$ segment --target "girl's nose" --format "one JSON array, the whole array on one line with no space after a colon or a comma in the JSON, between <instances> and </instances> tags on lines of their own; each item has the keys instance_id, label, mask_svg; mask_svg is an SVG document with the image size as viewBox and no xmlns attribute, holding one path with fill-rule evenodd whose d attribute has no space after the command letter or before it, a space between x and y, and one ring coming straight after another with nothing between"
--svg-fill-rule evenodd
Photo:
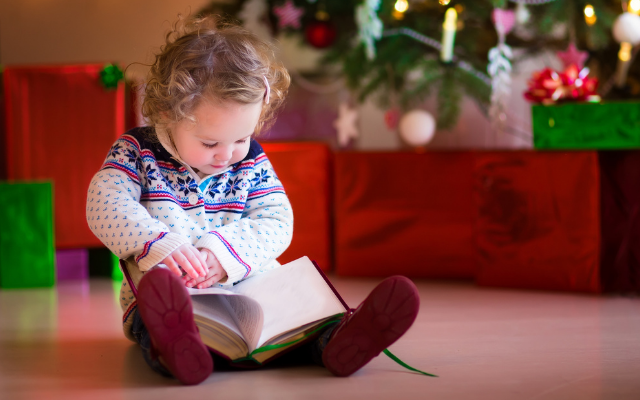
<instances>
[{"instance_id":1,"label":"girl's nose","mask_svg":"<svg viewBox=\"0 0 640 400\"><path fill-rule=\"evenodd\" d=\"M218 149L220 150L215 154L214 158L217 160L222 161L227 161L231 158L232 152L232 146L222 146Z\"/></svg>"}]
</instances>

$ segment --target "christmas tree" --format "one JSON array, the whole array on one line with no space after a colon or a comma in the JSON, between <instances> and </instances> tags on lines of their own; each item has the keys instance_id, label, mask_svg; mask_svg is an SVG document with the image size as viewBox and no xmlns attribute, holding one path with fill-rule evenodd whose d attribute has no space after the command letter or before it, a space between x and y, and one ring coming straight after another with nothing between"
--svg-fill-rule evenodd
<instances>
[{"instance_id":1,"label":"christmas tree","mask_svg":"<svg viewBox=\"0 0 640 400\"><path fill-rule=\"evenodd\" d=\"M241 21L250 28L259 25L274 35L280 32L296 35L309 46L326 49L320 66L339 65L348 87L360 102L374 96L383 108L397 108L404 111L417 107L429 96L435 96L438 104L437 119L439 128L450 128L458 118L462 96L469 96L494 120L499 121L508 89L511 64L542 51L564 51L571 43L586 53L590 76L600 79L600 94L604 97L637 95L640 91L640 66L633 64L636 42L627 47L626 67L621 73L618 58L624 58L624 46L615 40L612 31L616 18L626 11L630 16L640 12L640 1L568 0L357 0L350 1L311 0L240 0L234 3L214 3L200 12L229 15ZM621 29L632 37L640 28L640 22L630 21ZM517 58L511 52L515 48L519 49Z\"/></svg>"}]
</instances>

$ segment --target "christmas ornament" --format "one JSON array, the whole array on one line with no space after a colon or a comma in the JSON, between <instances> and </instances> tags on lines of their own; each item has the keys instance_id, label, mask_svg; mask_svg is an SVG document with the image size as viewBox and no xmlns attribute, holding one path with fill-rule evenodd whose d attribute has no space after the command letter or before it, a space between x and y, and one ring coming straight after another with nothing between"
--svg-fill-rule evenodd
<instances>
[{"instance_id":1,"label":"christmas ornament","mask_svg":"<svg viewBox=\"0 0 640 400\"><path fill-rule=\"evenodd\" d=\"M385 123L388 129L393 131L397 128L400 117L400 110L396 108L391 108L385 112L384 117Z\"/></svg>"},{"instance_id":2,"label":"christmas ornament","mask_svg":"<svg viewBox=\"0 0 640 400\"><path fill-rule=\"evenodd\" d=\"M455 38L455 34L457 29L457 14L456 9L452 7L446 10L445 16L445 20L443 24L443 29L441 49L440 56L441 61L447 63L451 62L453 58L453 50Z\"/></svg>"},{"instance_id":3,"label":"christmas ornament","mask_svg":"<svg viewBox=\"0 0 640 400\"><path fill-rule=\"evenodd\" d=\"M285 4L281 6L273 6L273 13L278 19L278 27L282 29L289 26L295 29L299 29L301 25L300 19L304 13L304 9L295 7L292 0L287 0Z\"/></svg>"},{"instance_id":4,"label":"christmas ornament","mask_svg":"<svg viewBox=\"0 0 640 400\"><path fill-rule=\"evenodd\" d=\"M531 15L531 14L527 7L526 3L517 3L517 4L515 12L515 18L518 25L524 25L528 23L530 19Z\"/></svg>"},{"instance_id":5,"label":"christmas ornament","mask_svg":"<svg viewBox=\"0 0 640 400\"><path fill-rule=\"evenodd\" d=\"M507 34L512 30L515 24L515 15L513 11L495 8L492 15L498 37L498 45L490 50L488 56L489 59L488 72L492 79L492 83L491 104L489 110L489 115L494 128L499 132L503 131L506 121L506 111L507 105L511 92L511 72L512 68L510 60L513 56L512 49L505 43Z\"/></svg>"},{"instance_id":6,"label":"christmas ornament","mask_svg":"<svg viewBox=\"0 0 640 400\"><path fill-rule=\"evenodd\" d=\"M563 63L564 68L566 68L573 64L577 65L579 69L582 69L586 60L587 60L589 56L588 52L584 51L579 51L576 47L572 41L564 52L558 51L556 54L557 56Z\"/></svg>"},{"instance_id":7,"label":"christmas ornament","mask_svg":"<svg viewBox=\"0 0 640 400\"><path fill-rule=\"evenodd\" d=\"M244 27L255 34L260 37L267 38L271 37L271 32L268 26L262 22L264 16L267 11L267 5L265 0L249 0L244 3L242 8L238 15L238 16L242 21Z\"/></svg>"},{"instance_id":8,"label":"christmas ornament","mask_svg":"<svg viewBox=\"0 0 640 400\"><path fill-rule=\"evenodd\" d=\"M106 64L100 72L100 81L106 89L116 89L120 81L123 80L124 76L123 72L119 66L115 64Z\"/></svg>"},{"instance_id":9,"label":"christmas ornament","mask_svg":"<svg viewBox=\"0 0 640 400\"><path fill-rule=\"evenodd\" d=\"M560 101L574 100L575 101L599 101L600 99L596 93L598 85L597 78L588 77L589 69L585 68L580 69L576 64L572 64L561 72L556 72L550 68L534 73L528 84L528 89L524 95L527 100L537 103L549 104L553 104Z\"/></svg>"},{"instance_id":10,"label":"christmas ornament","mask_svg":"<svg viewBox=\"0 0 640 400\"><path fill-rule=\"evenodd\" d=\"M401 28L397 28L385 30L382 36L386 37L398 35L405 35L425 45L440 51L442 50L441 44L436 40L406 27ZM452 55L452 60L455 64L455 66L473 75L488 86L491 86L491 79L486 75L480 71L476 70L471 64L463 60L460 60L456 55Z\"/></svg>"},{"instance_id":11,"label":"christmas ornament","mask_svg":"<svg viewBox=\"0 0 640 400\"><path fill-rule=\"evenodd\" d=\"M515 24L515 15L514 11L510 10L505 10L497 8L493 10L492 17L496 29L499 35L507 35L513 28Z\"/></svg>"},{"instance_id":12,"label":"christmas ornament","mask_svg":"<svg viewBox=\"0 0 640 400\"><path fill-rule=\"evenodd\" d=\"M314 47L319 49L328 47L332 45L336 39L337 33L334 24L327 20L317 20L308 24L305 30L305 36L308 43Z\"/></svg>"},{"instance_id":13,"label":"christmas ornament","mask_svg":"<svg viewBox=\"0 0 640 400\"><path fill-rule=\"evenodd\" d=\"M365 0L364 3L357 6L355 14L356 24L358 27L358 41L364 44L367 56L369 60L373 60L376 53L374 41L380 39L382 33L383 25L381 20L378 18L377 11L380 5L380 0Z\"/></svg>"},{"instance_id":14,"label":"christmas ornament","mask_svg":"<svg viewBox=\"0 0 640 400\"><path fill-rule=\"evenodd\" d=\"M356 126L356 122L358 118L357 110L351 109L347 103L341 103L339 107L339 112L338 119L334 121L334 126L337 131L338 144L342 147L344 147L348 145L351 139L354 139L358 137L358 130Z\"/></svg>"},{"instance_id":15,"label":"christmas ornament","mask_svg":"<svg viewBox=\"0 0 640 400\"><path fill-rule=\"evenodd\" d=\"M613 24L613 30L612 28L613 35L617 42L622 43L624 42L629 43L634 46L640 43L640 16L627 12L620 15Z\"/></svg>"},{"instance_id":16,"label":"christmas ornament","mask_svg":"<svg viewBox=\"0 0 640 400\"><path fill-rule=\"evenodd\" d=\"M434 135L436 124L434 117L429 113L423 110L416 109L408 112L401 117L398 126L400 135L406 143L412 146L423 146L430 142Z\"/></svg>"}]
</instances>

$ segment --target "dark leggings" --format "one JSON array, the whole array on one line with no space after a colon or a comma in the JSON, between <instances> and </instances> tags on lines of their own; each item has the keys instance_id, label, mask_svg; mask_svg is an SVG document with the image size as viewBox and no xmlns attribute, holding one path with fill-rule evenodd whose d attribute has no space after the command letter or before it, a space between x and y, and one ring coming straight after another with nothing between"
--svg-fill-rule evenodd
<instances>
[{"instance_id":1,"label":"dark leggings","mask_svg":"<svg viewBox=\"0 0 640 400\"><path fill-rule=\"evenodd\" d=\"M322 360L322 353L327 344L332 332L338 323L327 326L316 339L302 345L283 355L278 362L306 363L311 362L320 366L324 366ZM170 378L172 375L159 361L157 355L152 354L151 343L151 339L144 323L137 310L133 313L132 329L132 333L135 339L140 346L144 358L146 362L153 370L162 375ZM219 361L219 357L215 357L215 361Z\"/></svg>"}]
</instances>

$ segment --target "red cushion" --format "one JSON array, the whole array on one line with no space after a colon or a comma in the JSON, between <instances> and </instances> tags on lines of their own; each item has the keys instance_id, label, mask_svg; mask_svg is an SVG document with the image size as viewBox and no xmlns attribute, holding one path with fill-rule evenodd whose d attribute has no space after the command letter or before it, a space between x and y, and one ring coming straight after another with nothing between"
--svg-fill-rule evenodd
<instances>
[{"instance_id":1,"label":"red cushion","mask_svg":"<svg viewBox=\"0 0 640 400\"><path fill-rule=\"evenodd\" d=\"M375 153L350 152L335 154L335 248L336 272L341 275L360 276L386 276L398 274L419 278L474 278L476 268L474 241L474 206L472 201L473 163L473 152L432 152L421 154L403 152Z\"/></svg>"},{"instance_id":2,"label":"red cushion","mask_svg":"<svg viewBox=\"0 0 640 400\"><path fill-rule=\"evenodd\" d=\"M475 195L478 207L477 232L477 255L479 263L477 282L483 285L523 288L596 292L600 291L599 276L600 248L599 185L598 161L596 152L502 152L478 154L475 168L476 176Z\"/></svg>"},{"instance_id":3,"label":"red cushion","mask_svg":"<svg viewBox=\"0 0 640 400\"><path fill-rule=\"evenodd\" d=\"M327 145L320 143L305 143L271 143L262 145L276 172L283 185L292 205L294 216L294 230L292 244L278 260L282 263L292 261L303 256L307 256L312 260L316 261L323 270L327 271L331 268L330 203L330 176L331 154Z\"/></svg>"},{"instance_id":4,"label":"red cushion","mask_svg":"<svg viewBox=\"0 0 640 400\"><path fill-rule=\"evenodd\" d=\"M116 90L106 90L99 84L99 75L102 65L79 65L54 67L7 67L4 71L6 110L7 174L9 180L52 180L54 185L55 225L55 238L57 248L102 246L101 242L92 234L87 225L85 215L87 189L92 177L102 164L110 147L118 136L124 132L124 93L122 85Z\"/></svg>"}]
</instances>

